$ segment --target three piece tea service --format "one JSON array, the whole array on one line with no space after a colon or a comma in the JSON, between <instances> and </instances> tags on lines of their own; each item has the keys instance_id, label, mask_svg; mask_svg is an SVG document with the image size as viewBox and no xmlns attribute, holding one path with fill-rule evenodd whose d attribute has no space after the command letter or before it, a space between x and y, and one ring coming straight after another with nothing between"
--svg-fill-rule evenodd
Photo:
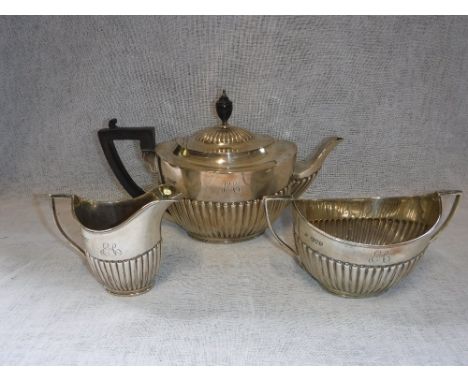
<instances>
[{"instance_id":1,"label":"three piece tea service","mask_svg":"<svg viewBox=\"0 0 468 382\"><path fill-rule=\"evenodd\" d=\"M234 106L224 92L216 103L216 110L221 122L218 126L206 128L191 135L156 144L154 127L131 128L118 126L114 118L107 127L98 131L99 140L107 161L118 180L132 198L117 202L98 202L67 194L50 195L53 216L58 229L85 261L91 273L109 292L118 295L138 295L152 289L161 261L161 222L167 218L180 226L193 238L210 243L233 243L258 237L269 227L276 241L327 291L344 297L364 297L377 295L387 290L410 273L429 245L446 226L456 210L461 197L461 191L439 191L417 196L328 199L300 199L302 195L314 180L328 155L342 139L331 136L309 160L296 160L297 148L294 143L254 133L227 123ZM159 179L158 185L146 192L133 181L119 156L114 143L119 140L139 140L143 160ZM69 235L58 218L56 202L60 197L69 199L73 218L79 224L84 246L80 246ZM292 205L294 244L287 244L276 232L272 225L288 205ZM446 205L450 198L452 205L446 213Z\"/></svg>"}]
</instances>

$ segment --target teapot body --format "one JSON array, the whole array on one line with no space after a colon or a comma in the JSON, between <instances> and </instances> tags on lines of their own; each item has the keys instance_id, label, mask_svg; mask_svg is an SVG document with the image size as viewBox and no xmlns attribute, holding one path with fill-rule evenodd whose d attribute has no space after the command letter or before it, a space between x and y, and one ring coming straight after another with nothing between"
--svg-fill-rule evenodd
<instances>
[{"instance_id":1,"label":"teapot body","mask_svg":"<svg viewBox=\"0 0 468 382\"><path fill-rule=\"evenodd\" d=\"M270 195L288 195L297 197L305 191L319 172L326 157L342 139L338 137L330 137L318 153L306 160L297 161L297 146L292 142L276 139L268 135L254 133L242 128L229 125L227 121L232 111L232 103L224 93L215 105L222 124L197 131L189 136L176 138L156 145L155 132L154 128L125 128L117 127L115 118L109 122L109 128L98 130L99 139L105 155L117 178L131 196L136 197L144 193L127 172L114 145L114 140L139 140L142 155L150 170L158 174L160 182L172 186L185 197L181 202L173 205L168 210L172 219L181 226L192 236L203 241L218 242L234 242L248 239L263 233L267 226L263 206L263 197ZM271 214L273 221L287 204L279 202L277 207Z\"/></svg>"},{"instance_id":2,"label":"teapot body","mask_svg":"<svg viewBox=\"0 0 468 382\"><path fill-rule=\"evenodd\" d=\"M285 188L289 183L294 170L296 159L296 145L290 142L279 141L272 147L275 159L254 166L247 159L242 163L237 163L235 167L225 167L220 165L224 159L219 157L205 158L206 165L185 161L179 161L177 157L171 154L176 150L177 145L174 140L156 145L156 156L154 160L158 161L158 167L160 174L160 182L173 186L188 199L201 201L226 202L237 202L257 199L267 195L271 195Z\"/></svg>"}]
</instances>

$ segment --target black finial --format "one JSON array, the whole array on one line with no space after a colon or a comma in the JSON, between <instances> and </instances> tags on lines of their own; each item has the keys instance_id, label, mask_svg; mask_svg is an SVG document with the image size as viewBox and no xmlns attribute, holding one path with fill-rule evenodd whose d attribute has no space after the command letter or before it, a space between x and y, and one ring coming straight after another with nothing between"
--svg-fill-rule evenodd
<instances>
[{"instance_id":1,"label":"black finial","mask_svg":"<svg viewBox=\"0 0 468 382\"><path fill-rule=\"evenodd\" d=\"M227 121L232 113L233 107L232 101L230 101L226 94L225 90L224 89L221 97L220 97L216 103L216 110L219 117L222 121L223 125L226 125Z\"/></svg>"},{"instance_id":2,"label":"black finial","mask_svg":"<svg viewBox=\"0 0 468 382\"><path fill-rule=\"evenodd\" d=\"M118 119L114 118L110 120L109 119L108 126L110 129L114 129L117 128L116 123L117 125L117 120Z\"/></svg>"}]
</instances>

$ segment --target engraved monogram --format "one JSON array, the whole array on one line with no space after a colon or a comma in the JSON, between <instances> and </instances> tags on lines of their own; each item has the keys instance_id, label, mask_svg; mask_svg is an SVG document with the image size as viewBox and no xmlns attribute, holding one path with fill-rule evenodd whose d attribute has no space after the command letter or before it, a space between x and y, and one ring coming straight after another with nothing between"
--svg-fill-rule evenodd
<instances>
[{"instance_id":1,"label":"engraved monogram","mask_svg":"<svg viewBox=\"0 0 468 382\"><path fill-rule=\"evenodd\" d=\"M117 248L117 244L115 243L111 243L105 242L103 243L103 247L100 251L100 253L102 256L109 257L115 257L123 255L121 250Z\"/></svg>"}]
</instances>

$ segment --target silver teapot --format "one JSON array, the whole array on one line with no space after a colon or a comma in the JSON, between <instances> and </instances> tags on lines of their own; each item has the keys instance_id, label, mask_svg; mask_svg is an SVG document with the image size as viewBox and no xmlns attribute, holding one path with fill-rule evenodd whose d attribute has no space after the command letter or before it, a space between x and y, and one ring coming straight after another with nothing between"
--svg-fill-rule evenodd
<instances>
[{"instance_id":1,"label":"silver teapot","mask_svg":"<svg viewBox=\"0 0 468 382\"><path fill-rule=\"evenodd\" d=\"M319 152L307 161L296 161L297 147L294 143L283 140L277 140L268 135L255 134L245 129L227 124L233 109L233 105L224 91L216 104L216 110L221 122L218 126L206 128L186 137L177 138L155 145L155 129L150 127L134 128L117 127L115 119L111 120L108 128L99 130L98 135L105 156L117 178L130 195L137 197L145 192L135 183L126 170L115 147L114 140L139 140L143 157L150 169L159 175L159 182L173 186L184 195L184 199L169 208L169 212L174 221L180 225L194 238L210 242L234 242L249 239L262 234L267 227L262 198L269 195L293 196L298 197L306 190L316 176L327 156L342 139L338 137L329 138ZM270 216L272 220L277 218L287 203L279 201L270 203Z\"/></svg>"}]
</instances>

